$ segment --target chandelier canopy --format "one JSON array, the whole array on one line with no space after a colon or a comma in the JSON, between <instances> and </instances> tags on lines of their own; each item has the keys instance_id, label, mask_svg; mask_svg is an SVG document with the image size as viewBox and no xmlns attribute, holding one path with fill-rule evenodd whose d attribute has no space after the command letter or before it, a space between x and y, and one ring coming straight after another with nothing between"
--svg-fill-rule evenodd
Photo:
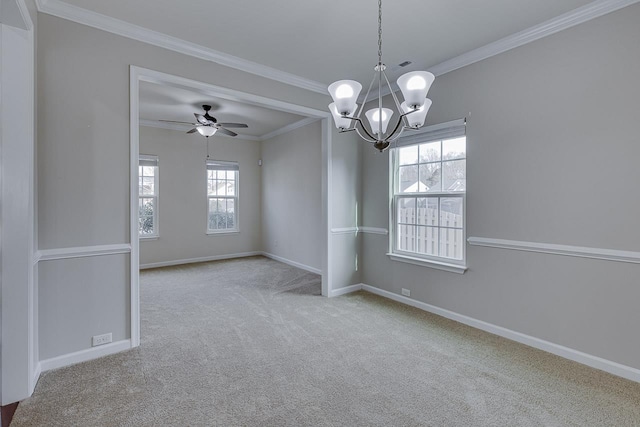
<instances>
[{"instance_id":1,"label":"chandelier canopy","mask_svg":"<svg viewBox=\"0 0 640 427\"><path fill-rule=\"evenodd\" d=\"M432 73L425 71L411 71L398 78L397 83L403 95L404 102L400 103L389 81L385 72L386 67L382 61L382 0L378 0L378 62L374 69L374 76L360 107L356 102L362 89L361 84L353 80L340 80L333 83L327 88L334 102L328 106L336 126L341 133L355 131L361 138L370 143L381 152L387 149L402 133L406 129L417 129L423 126L432 101L426 97L435 77ZM394 101L398 115L397 123L387 132L394 110L382 107L382 88L384 82L387 86ZM368 110L365 115L369 123L369 130L361 118L362 110L367 102L373 86L377 80L378 86L378 107Z\"/></svg>"}]
</instances>

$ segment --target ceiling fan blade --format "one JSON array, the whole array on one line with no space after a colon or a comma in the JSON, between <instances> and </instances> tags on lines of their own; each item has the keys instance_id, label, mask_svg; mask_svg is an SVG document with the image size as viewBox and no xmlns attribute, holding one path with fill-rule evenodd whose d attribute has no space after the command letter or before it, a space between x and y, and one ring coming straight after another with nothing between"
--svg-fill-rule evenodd
<instances>
[{"instance_id":1,"label":"ceiling fan blade","mask_svg":"<svg viewBox=\"0 0 640 427\"><path fill-rule=\"evenodd\" d=\"M234 132L229 130L222 127L218 127L218 132L219 132L226 135L234 137L237 136L237 133Z\"/></svg>"},{"instance_id":2,"label":"ceiling fan blade","mask_svg":"<svg viewBox=\"0 0 640 427\"><path fill-rule=\"evenodd\" d=\"M186 132L188 134L195 133L197 130L197 128L194 128Z\"/></svg>"},{"instance_id":3,"label":"ceiling fan blade","mask_svg":"<svg viewBox=\"0 0 640 427\"><path fill-rule=\"evenodd\" d=\"M220 126L223 126L229 128L247 128L248 126L247 124L237 123L219 123Z\"/></svg>"},{"instance_id":4,"label":"ceiling fan blade","mask_svg":"<svg viewBox=\"0 0 640 427\"><path fill-rule=\"evenodd\" d=\"M197 113L194 113L195 116L198 122L199 123L205 125L209 124L209 120L204 117L205 116Z\"/></svg>"},{"instance_id":5,"label":"ceiling fan blade","mask_svg":"<svg viewBox=\"0 0 640 427\"><path fill-rule=\"evenodd\" d=\"M161 122L172 123L186 124L191 125L197 125L196 123L186 122L181 121L163 120L157 120Z\"/></svg>"}]
</instances>

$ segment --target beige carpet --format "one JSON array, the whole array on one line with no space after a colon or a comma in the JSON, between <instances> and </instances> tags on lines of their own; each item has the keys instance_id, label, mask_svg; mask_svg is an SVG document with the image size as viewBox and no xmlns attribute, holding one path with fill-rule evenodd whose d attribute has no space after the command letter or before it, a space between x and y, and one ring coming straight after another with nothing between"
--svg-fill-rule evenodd
<instances>
[{"instance_id":1,"label":"beige carpet","mask_svg":"<svg viewBox=\"0 0 640 427\"><path fill-rule=\"evenodd\" d=\"M640 385L367 293L361 292L333 299L320 298L320 277L262 257L257 257L144 271L141 275L142 345L138 349L43 374L33 396L19 405L12 426L463 426L640 426Z\"/></svg>"}]
</instances>

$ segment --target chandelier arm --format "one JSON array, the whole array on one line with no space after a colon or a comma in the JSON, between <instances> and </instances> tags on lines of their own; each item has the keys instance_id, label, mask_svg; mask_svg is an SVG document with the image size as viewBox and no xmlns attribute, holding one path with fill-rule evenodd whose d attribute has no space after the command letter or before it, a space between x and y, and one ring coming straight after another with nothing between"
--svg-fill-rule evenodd
<instances>
[{"instance_id":1,"label":"chandelier arm","mask_svg":"<svg viewBox=\"0 0 640 427\"><path fill-rule=\"evenodd\" d=\"M361 105L359 108L358 113L356 117L359 119L364 109L364 107L367 101L371 91L376 76L374 72L374 76L372 79L368 89Z\"/></svg>"},{"instance_id":2,"label":"chandelier arm","mask_svg":"<svg viewBox=\"0 0 640 427\"><path fill-rule=\"evenodd\" d=\"M354 129L360 138L369 143L374 143L378 141L375 139L370 139L362 135L362 133L357 129L359 128L354 128ZM363 128L367 134L368 135L370 134Z\"/></svg>"},{"instance_id":3,"label":"chandelier arm","mask_svg":"<svg viewBox=\"0 0 640 427\"><path fill-rule=\"evenodd\" d=\"M359 136L364 139L368 142L374 142L378 141L378 138L374 137L366 128L363 122L360 118L355 118L353 119L357 121L356 126L354 126ZM360 124L361 128L365 132L369 139L363 137L357 129L357 124Z\"/></svg>"},{"instance_id":4,"label":"chandelier arm","mask_svg":"<svg viewBox=\"0 0 640 427\"><path fill-rule=\"evenodd\" d=\"M401 114L396 125L391 133L389 133L387 137L383 140L388 142L392 142L396 139L392 139L393 136L397 131L400 126L403 122L404 118L408 115L417 111L418 110L413 110L407 113ZM402 132L401 130L400 135Z\"/></svg>"},{"instance_id":5,"label":"chandelier arm","mask_svg":"<svg viewBox=\"0 0 640 427\"><path fill-rule=\"evenodd\" d=\"M383 70L382 73L383 74L390 91L390 95L391 94L394 101L397 109L400 114L402 114L402 109L399 101L397 97L385 72ZM405 119L406 113L401 116L403 118L405 126L409 127L409 122Z\"/></svg>"}]
</instances>

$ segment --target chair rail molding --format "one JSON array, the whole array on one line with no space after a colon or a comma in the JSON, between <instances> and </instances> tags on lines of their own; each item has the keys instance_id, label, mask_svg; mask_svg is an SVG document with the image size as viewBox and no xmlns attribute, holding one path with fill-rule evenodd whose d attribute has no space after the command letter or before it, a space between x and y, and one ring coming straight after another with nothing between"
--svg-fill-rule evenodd
<instances>
[{"instance_id":1,"label":"chair rail molding","mask_svg":"<svg viewBox=\"0 0 640 427\"><path fill-rule=\"evenodd\" d=\"M477 237L469 237L467 240L470 245L503 249L533 252L576 257L640 264L640 252L588 247L544 243L508 240Z\"/></svg>"},{"instance_id":2,"label":"chair rail molding","mask_svg":"<svg viewBox=\"0 0 640 427\"><path fill-rule=\"evenodd\" d=\"M74 247L49 249L38 250L34 256L34 263L45 261L64 259L89 257L109 255L120 254L126 254L131 252L131 245L127 243L122 244L117 244L101 245L78 247Z\"/></svg>"}]
</instances>

